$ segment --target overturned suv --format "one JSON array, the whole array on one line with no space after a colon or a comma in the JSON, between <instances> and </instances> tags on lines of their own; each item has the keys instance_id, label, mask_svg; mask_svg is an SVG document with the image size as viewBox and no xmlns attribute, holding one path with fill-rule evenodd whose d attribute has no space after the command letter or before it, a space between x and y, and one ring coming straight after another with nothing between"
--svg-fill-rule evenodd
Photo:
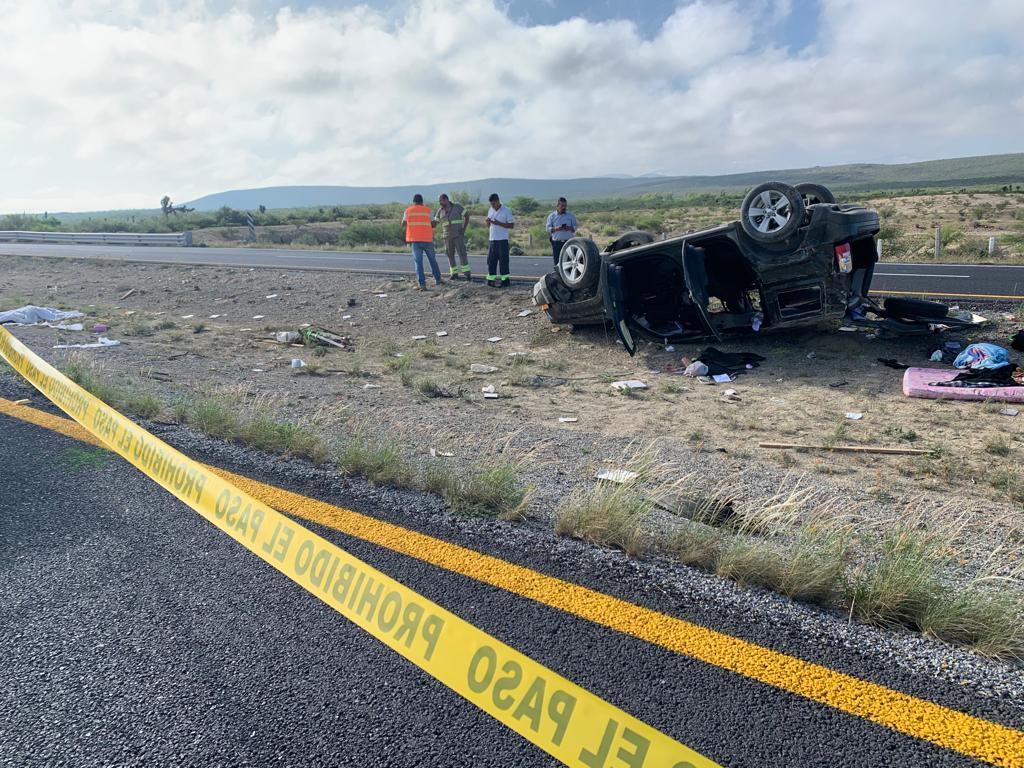
<instances>
[{"instance_id":1,"label":"overturned suv","mask_svg":"<svg viewBox=\"0 0 1024 768\"><path fill-rule=\"evenodd\" d=\"M876 237L879 230L878 212L857 205L838 205L830 191L821 185L766 182L752 189L742 202L740 220L659 241L647 232L628 232L602 251L589 238L577 237L565 242L554 271L544 276L534 287L533 300L556 323L576 326L611 322L629 353L636 354L638 336L666 343L701 338L720 339L734 333L788 328L817 322L826 317L843 318L849 324L871 326L898 334L926 333L935 326L966 327L981 319L949 316L945 304L892 297L880 305L868 297L877 256Z\"/></svg>"}]
</instances>

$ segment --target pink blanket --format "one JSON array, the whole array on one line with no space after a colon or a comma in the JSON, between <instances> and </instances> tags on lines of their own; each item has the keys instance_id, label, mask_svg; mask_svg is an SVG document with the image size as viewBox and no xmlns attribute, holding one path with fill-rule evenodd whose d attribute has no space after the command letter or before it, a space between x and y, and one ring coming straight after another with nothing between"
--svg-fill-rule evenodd
<instances>
[{"instance_id":1,"label":"pink blanket","mask_svg":"<svg viewBox=\"0 0 1024 768\"><path fill-rule=\"evenodd\" d=\"M962 388L930 386L930 382L952 380L960 371L953 369L908 368L905 372L903 382L903 391L906 396L935 399L962 400L992 400L1005 402L1024 403L1024 387L972 388Z\"/></svg>"}]
</instances>

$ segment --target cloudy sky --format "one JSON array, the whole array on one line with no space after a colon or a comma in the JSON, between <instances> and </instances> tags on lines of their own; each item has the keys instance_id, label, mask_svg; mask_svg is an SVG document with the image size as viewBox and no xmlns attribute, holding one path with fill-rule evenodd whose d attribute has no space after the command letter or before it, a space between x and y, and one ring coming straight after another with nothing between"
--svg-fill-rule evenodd
<instances>
[{"instance_id":1,"label":"cloudy sky","mask_svg":"<svg viewBox=\"0 0 1024 768\"><path fill-rule=\"evenodd\" d=\"M387 185L453 181L495 176L548 178L622 174L708 174L853 162L899 162L1024 150L1024 1L1004 0L377 0L332 3L205 0L0 0L5 35L0 61L0 212L155 207L164 193L179 201L226 189L292 184Z\"/></svg>"}]
</instances>

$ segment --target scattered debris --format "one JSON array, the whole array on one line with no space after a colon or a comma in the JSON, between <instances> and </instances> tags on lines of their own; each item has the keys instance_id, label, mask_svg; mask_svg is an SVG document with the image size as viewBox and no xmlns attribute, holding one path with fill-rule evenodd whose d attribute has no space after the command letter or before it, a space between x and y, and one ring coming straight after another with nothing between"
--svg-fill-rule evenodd
<instances>
[{"instance_id":1,"label":"scattered debris","mask_svg":"<svg viewBox=\"0 0 1024 768\"><path fill-rule=\"evenodd\" d=\"M389 294L385 293L379 293L375 295L378 298L387 298Z\"/></svg>"},{"instance_id":2,"label":"scattered debris","mask_svg":"<svg viewBox=\"0 0 1024 768\"><path fill-rule=\"evenodd\" d=\"M559 417L559 423L574 423L578 422L578 417Z\"/></svg>"},{"instance_id":3,"label":"scattered debris","mask_svg":"<svg viewBox=\"0 0 1024 768\"><path fill-rule=\"evenodd\" d=\"M863 419L863 413L857 412L847 412L844 416L848 419L857 421Z\"/></svg>"},{"instance_id":4,"label":"scattered debris","mask_svg":"<svg viewBox=\"0 0 1024 768\"><path fill-rule=\"evenodd\" d=\"M495 372L498 369L494 366L485 365L483 364L473 363L470 367L470 372L476 374L487 374Z\"/></svg>"},{"instance_id":5,"label":"scattered debris","mask_svg":"<svg viewBox=\"0 0 1024 768\"><path fill-rule=\"evenodd\" d=\"M411 336L412 340L417 340L417 341L421 340L425 340L427 337L424 335L414 335L416 336Z\"/></svg>"},{"instance_id":6,"label":"scattered debris","mask_svg":"<svg viewBox=\"0 0 1024 768\"><path fill-rule=\"evenodd\" d=\"M1018 416L1020 412L1019 409L1013 408L1004 408L999 412L1003 415L1011 417L1014 417Z\"/></svg>"},{"instance_id":7,"label":"scattered debris","mask_svg":"<svg viewBox=\"0 0 1024 768\"><path fill-rule=\"evenodd\" d=\"M214 315L210 315L208 319L217 319L223 316L220 314L212 314Z\"/></svg>"},{"instance_id":8,"label":"scattered debris","mask_svg":"<svg viewBox=\"0 0 1024 768\"><path fill-rule=\"evenodd\" d=\"M357 299L353 298L348 298L346 304L346 306L350 307L354 307L358 305Z\"/></svg>"},{"instance_id":9,"label":"scattered debris","mask_svg":"<svg viewBox=\"0 0 1024 768\"><path fill-rule=\"evenodd\" d=\"M534 387L547 387L552 388L567 385L568 379L539 375L534 375L526 379L524 383Z\"/></svg>"},{"instance_id":10,"label":"scattered debris","mask_svg":"<svg viewBox=\"0 0 1024 768\"><path fill-rule=\"evenodd\" d=\"M838 328L838 331L843 332L857 332L859 329L855 327L847 326L842 326Z\"/></svg>"},{"instance_id":11,"label":"scattered debris","mask_svg":"<svg viewBox=\"0 0 1024 768\"><path fill-rule=\"evenodd\" d=\"M63 344L55 345L53 349L86 349L103 348L117 346L122 343L117 340L112 340L104 336L100 336L95 343Z\"/></svg>"},{"instance_id":12,"label":"scattered debris","mask_svg":"<svg viewBox=\"0 0 1024 768\"><path fill-rule=\"evenodd\" d=\"M260 320L265 318L265 316L263 315L256 315L251 317L254 320Z\"/></svg>"},{"instance_id":13,"label":"scattered debris","mask_svg":"<svg viewBox=\"0 0 1024 768\"><path fill-rule=\"evenodd\" d=\"M731 382L735 380L736 376L728 373L724 373L722 374L717 374L711 377L714 383L718 384L723 383L727 383Z\"/></svg>"},{"instance_id":14,"label":"scattered debris","mask_svg":"<svg viewBox=\"0 0 1024 768\"><path fill-rule=\"evenodd\" d=\"M521 317L520 318L528 316L532 314L533 310L529 309L525 309L523 310L517 314L517 317Z\"/></svg>"},{"instance_id":15,"label":"scattered debris","mask_svg":"<svg viewBox=\"0 0 1024 768\"><path fill-rule=\"evenodd\" d=\"M643 382L638 380L622 380L611 383L612 388L619 390L625 390L646 389L647 385Z\"/></svg>"},{"instance_id":16,"label":"scattered debris","mask_svg":"<svg viewBox=\"0 0 1024 768\"><path fill-rule=\"evenodd\" d=\"M275 294L266 295L265 299L272 299L277 298L278 294L275 293Z\"/></svg>"},{"instance_id":17,"label":"scattered debris","mask_svg":"<svg viewBox=\"0 0 1024 768\"><path fill-rule=\"evenodd\" d=\"M930 362L943 362L943 350L934 350L929 358Z\"/></svg>"},{"instance_id":18,"label":"scattered debris","mask_svg":"<svg viewBox=\"0 0 1024 768\"><path fill-rule=\"evenodd\" d=\"M29 398L23 398L25 399L20 399L12 402L13 405L25 405L31 402Z\"/></svg>"},{"instance_id":19,"label":"scattered debris","mask_svg":"<svg viewBox=\"0 0 1024 768\"><path fill-rule=\"evenodd\" d=\"M699 360L694 362L689 363L682 374L683 376L694 378L708 375L708 366Z\"/></svg>"},{"instance_id":20,"label":"scattered debris","mask_svg":"<svg viewBox=\"0 0 1024 768\"><path fill-rule=\"evenodd\" d=\"M291 368L296 369L302 368L307 366L306 362L297 358L291 359Z\"/></svg>"},{"instance_id":21,"label":"scattered debris","mask_svg":"<svg viewBox=\"0 0 1024 768\"><path fill-rule=\"evenodd\" d=\"M667 353L672 353L676 351L676 349L674 345L666 345L663 350Z\"/></svg>"},{"instance_id":22,"label":"scattered debris","mask_svg":"<svg viewBox=\"0 0 1024 768\"><path fill-rule=\"evenodd\" d=\"M119 297L119 300L123 300L127 298L135 293L135 289L131 289L129 290Z\"/></svg>"},{"instance_id":23,"label":"scattered debris","mask_svg":"<svg viewBox=\"0 0 1024 768\"><path fill-rule=\"evenodd\" d=\"M317 346L321 347L328 346L340 349L348 349L352 347L352 342L350 337L340 335L324 328L306 326L301 329L299 333L303 342L307 346Z\"/></svg>"},{"instance_id":24,"label":"scattered debris","mask_svg":"<svg viewBox=\"0 0 1024 768\"><path fill-rule=\"evenodd\" d=\"M433 457L440 457L449 458L454 457L455 454L451 452L447 452L439 451L432 447L430 450L430 455Z\"/></svg>"},{"instance_id":25,"label":"scattered debris","mask_svg":"<svg viewBox=\"0 0 1024 768\"><path fill-rule=\"evenodd\" d=\"M900 455L929 455L935 452L929 450L902 448L894 448L879 446L841 446L809 445L789 443L762 442L758 444L760 448L771 449L790 449L861 453Z\"/></svg>"},{"instance_id":26,"label":"scattered debris","mask_svg":"<svg viewBox=\"0 0 1024 768\"><path fill-rule=\"evenodd\" d=\"M623 469L603 469L597 473L596 478L599 480L621 484L625 484L634 480L640 475L636 472Z\"/></svg>"},{"instance_id":27,"label":"scattered debris","mask_svg":"<svg viewBox=\"0 0 1024 768\"><path fill-rule=\"evenodd\" d=\"M494 385L487 385L481 388L482 393L487 394L492 394L496 392Z\"/></svg>"},{"instance_id":28,"label":"scattered debris","mask_svg":"<svg viewBox=\"0 0 1024 768\"><path fill-rule=\"evenodd\" d=\"M300 338L300 334L295 331L278 331L275 336L276 341L280 343L292 343L297 342Z\"/></svg>"},{"instance_id":29,"label":"scattered debris","mask_svg":"<svg viewBox=\"0 0 1024 768\"><path fill-rule=\"evenodd\" d=\"M722 394L720 398L723 402L740 402L741 398L735 390L730 388L725 390Z\"/></svg>"},{"instance_id":30,"label":"scattered debris","mask_svg":"<svg viewBox=\"0 0 1024 768\"><path fill-rule=\"evenodd\" d=\"M363 387L364 390L371 389L376 389L380 388L380 385L368 383L366 383Z\"/></svg>"},{"instance_id":31,"label":"scattered debris","mask_svg":"<svg viewBox=\"0 0 1024 768\"><path fill-rule=\"evenodd\" d=\"M182 316L181 315L181 319L190 319L194 318L194 314L190 314Z\"/></svg>"},{"instance_id":32,"label":"scattered debris","mask_svg":"<svg viewBox=\"0 0 1024 768\"><path fill-rule=\"evenodd\" d=\"M496 336L491 337L487 338L487 341L491 343L496 343L502 341L502 337Z\"/></svg>"},{"instance_id":33,"label":"scattered debris","mask_svg":"<svg viewBox=\"0 0 1024 768\"><path fill-rule=\"evenodd\" d=\"M444 337L448 336L448 332L446 331L439 331L435 333L436 338L437 337Z\"/></svg>"},{"instance_id":34,"label":"scattered debris","mask_svg":"<svg viewBox=\"0 0 1024 768\"><path fill-rule=\"evenodd\" d=\"M887 367L897 370L905 370L911 367L900 362L894 358L877 358L878 362Z\"/></svg>"},{"instance_id":35,"label":"scattered debris","mask_svg":"<svg viewBox=\"0 0 1024 768\"><path fill-rule=\"evenodd\" d=\"M844 379L839 381L833 382L828 385L832 388L837 388L846 386L850 383Z\"/></svg>"},{"instance_id":36,"label":"scattered debris","mask_svg":"<svg viewBox=\"0 0 1024 768\"><path fill-rule=\"evenodd\" d=\"M811 360L816 359L816 352L812 351L806 355L806 359Z\"/></svg>"}]
</instances>

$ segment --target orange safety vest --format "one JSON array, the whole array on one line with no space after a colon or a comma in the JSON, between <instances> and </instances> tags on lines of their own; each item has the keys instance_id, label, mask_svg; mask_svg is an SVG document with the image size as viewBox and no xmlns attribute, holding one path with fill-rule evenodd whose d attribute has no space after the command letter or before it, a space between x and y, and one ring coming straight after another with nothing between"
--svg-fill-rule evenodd
<instances>
[{"instance_id":1,"label":"orange safety vest","mask_svg":"<svg viewBox=\"0 0 1024 768\"><path fill-rule=\"evenodd\" d=\"M429 207L414 204L405 209L406 231L405 241L411 243L418 242L433 242L433 229L431 225L431 213Z\"/></svg>"}]
</instances>

